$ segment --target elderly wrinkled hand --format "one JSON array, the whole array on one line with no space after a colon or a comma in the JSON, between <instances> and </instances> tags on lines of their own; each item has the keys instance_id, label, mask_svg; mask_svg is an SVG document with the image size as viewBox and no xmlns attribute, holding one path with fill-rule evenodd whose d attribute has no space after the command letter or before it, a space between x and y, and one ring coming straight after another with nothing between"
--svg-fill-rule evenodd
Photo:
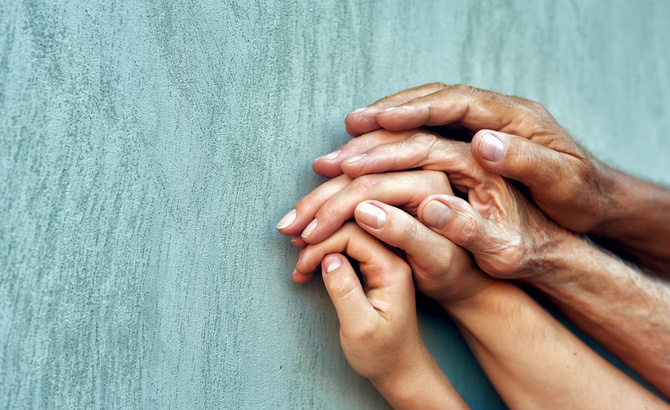
<instances>
[{"instance_id":1,"label":"elderly wrinkled hand","mask_svg":"<svg viewBox=\"0 0 670 410\"><path fill-rule=\"evenodd\" d=\"M602 224L609 220L613 201L608 175L612 170L591 157L555 120L541 104L523 98L505 95L464 85L448 86L438 82L403 91L380 100L363 109L357 110L347 116L346 123L349 132L355 137L381 128L392 131L405 131L424 126L446 126L468 130L471 134L487 129L493 132L475 134L471 147L472 154L484 168L499 175L515 179L527 186L534 201L547 215L564 227L577 232L597 232ZM323 174L330 174L349 157L341 155L336 158L323 157L315 162L314 169ZM371 160L369 155L357 162L344 163L343 170L351 176L358 176L365 172L378 172L366 168ZM382 152L393 151L397 153L401 146L379 147ZM402 145L402 149L416 149L409 140ZM355 157L363 153L348 152Z\"/></svg>"}]
</instances>

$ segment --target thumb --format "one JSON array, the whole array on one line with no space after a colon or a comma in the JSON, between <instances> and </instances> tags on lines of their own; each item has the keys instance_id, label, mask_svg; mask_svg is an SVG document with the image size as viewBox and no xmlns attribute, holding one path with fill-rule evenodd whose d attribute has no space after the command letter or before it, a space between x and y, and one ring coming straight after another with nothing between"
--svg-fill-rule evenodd
<instances>
[{"instance_id":1,"label":"thumb","mask_svg":"<svg viewBox=\"0 0 670 410\"><path fill-rule=\"evenodd\" d=\"M322 261L322 268L324 284L337 312L341 327L348 328L355 326L366 312L374 310L367 298L365 294L360 281L350 263L342 254L336 253L332 253L325 256Z\"/></svg>"},{"instance_id":2,"label":"thumb","mask_svg":"<svg viewBox=\"0 0 670 410\"><path fill-rule=\"evenodd\" d=\"M531 188L549 189L558 181L564 180L569 167L565 155L536 143L526 138L500 132L485 130L481 130L473 138L471 146L472 154L485 169L498 175L516 180Z\"/></svg>"},{"instance_id":3,"label":"thumb","mask_svg":"<svg viewBox=\"0 0 670 410\"><path fill-rule=\"evenodd\" d=\"M473 209L469 203L455 196L441 195L433 195L423 200L418 209L418 216L421 222L436 232L476 255L480 253L486 253L490 244L488 223Z\"/></svg>"}]
</instances>

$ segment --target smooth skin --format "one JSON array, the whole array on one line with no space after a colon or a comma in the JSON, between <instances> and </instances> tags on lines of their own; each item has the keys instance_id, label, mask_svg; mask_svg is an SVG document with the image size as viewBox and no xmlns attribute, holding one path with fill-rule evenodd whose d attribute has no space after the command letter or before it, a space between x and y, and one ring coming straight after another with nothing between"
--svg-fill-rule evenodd
<instances>
[{"instance_id":1,"label":"smooth skin","mask_svg":"<svg viewBox=\"0 0 670 410\"><path fill-rule=\"evenodd\" d=\"M505 95L464 85L449 86L441 83L434 83L402 91L349 114L345 121L348 132L355 137L381 128L393 131L405 131L424 126L447 126L453 128L464 128L473 134L484 129L500 132L491 138L473 140L471 147L472 154L487 171L519 181L527 186L533 199L543 212L560 225L575 232L592 234L606 239L612 249L626 252L635 263L666 279L670 276L670 190L638 179L616 170L594 158L564 130L541 104L518 97ZM327 160L313 166L318 173L328 174L331 166ZM332 162L338 166L348 156L340 156Z\"/></svg>"},{"instance_id":2,"label":"smooth skin","mask_svg":"<svg viewBox=\"0 0 670 410\"><path fill-rule=\"evenodd\" d=\"M395 409L464 409L468 407L443 373L421 339L417 322L414 287L410 267L399 257L377 240L362 230L354 222L348 222L322 243L309 246L303 250L293 275L294 281L301 283L311 278L314 270L320 265L325 286L337 312L340 323L340 340L343 351L349 363L356 372L368 379ZM342 252L359 262L359 267L364 279L364 287L360 282L354 270Z\"/></svg>"},{"instance_id":3,"label":"smooth skin","mask_svg":"<svg viewBox=\"0 0 670 410\"><path fill-rule=\"evenodd\" d=\"M479 266L492 277L523 280L545 292L569 318L647 380L666 396L670 398L670 287L665 283L649 276L592 246L574 234L562 228L541 213L510 182L486 169L472 154L470 144L441 138L425 133L410 134L378 130L351 141L352 146L367 146L367 151L355 151L346 146L341 149L350 158L339 158L339 165L354 181L367 173L416 168L445 171L456 188L468 194L468 202L454 196L442 194L428 199L419 206L418 215L423 222L455 243L472 252ZM497 131L483 130L475 134L472 144L476 144L488 135L503 139L509 136ZM387 136L389 143L373 146L364 140L383 141ZM315 168L323 169L325 164L317 164Z\"/></svg>"},{"instance_id":4,"label":"smooth skin","mask_svg":"<svg viewBox=\"0 0 670 410\"><path fill-rule=\"evenodd\" d=\"M596 354L548 314L521 290L509 282L492 279L479 270L467 253L458 247L445 259L436 257L432 249L444 249L447 239L426 227L404 211L378 201L364 201L355 208L356 225L349 221L325 241L307 246L301 253L292 278L301 284L321 262L325 284L340 317L342 346L348 360L356 371L369 378L395 408L460 408L464 405L427 351L418 333L411 278L408 267L398 262L399 258L370 235L404 251L411 262L417 287L422 288L452 315L488 376L507 405L512 408L668 408L664 403ZM353 271L339 252L344 252L360 262L365 279L362 287Z\"/></svg>"}]
</instances>

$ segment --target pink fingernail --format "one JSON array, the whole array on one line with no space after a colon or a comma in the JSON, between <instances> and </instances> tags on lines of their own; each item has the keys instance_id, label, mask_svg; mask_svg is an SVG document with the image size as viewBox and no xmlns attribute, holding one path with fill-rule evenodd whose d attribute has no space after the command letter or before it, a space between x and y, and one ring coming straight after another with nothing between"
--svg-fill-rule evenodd
<instances>
[{"instance_id":1,"label":"pink fingernail","mask_svg":"<svg viewBox=\"0 0 670 410\"><path fill-rule=\"evenodd\" d=\"M380 208L366 202L362 202L356 207L355 211L356 219L359 220L365 224L377 229L381 228L385 225L387 217L386 213Z\"/></svg>"},{"instance_id":2,"label":"pink fingernail","mask_svg":"<svg viewBox=\"0 0 670 410\"><path fill-rule=\"evenodd\" d=\"M306 238L316 229L318 222L316 218L310 222L301 234L302 238Z\"/></svg>"},{"instance_id":3,"label":"pink fingernail","mask_svg":"<svg viewBox=\"0 0 670 410\"><path fill-rule=\"evenodd\" d=\"M280 220L276 226L277 229L284 229L290 226L295 220L297 216L297 210L293 209L288 213Z\"/></svg>"},{"instance_id":4,"label":"pink fingernail","mask_svg":"<svg viewBox=\"0 0 670 410\"><path fill-rule=\"evenodd\" d=\"M345 162L349 164L353 163L360 160L366 156L368 154L362 154L352 157L351 157L344 161Z\"/></svg>"},{"instance_id":5,"label":"pink fingernail","mask_svg":"<svg viewBox=\"0 0 670 410\"><path fill-rule=\"evenodd\" d=\"M350 113L352 114L358 114L366 110L369 107L362 107L364 108L360 108L355 110Z\"/></svg>"},{"instance_id":6,"label":"pink fingernail","mask_svg":"<svg viewBox=\"0 0 670 410\"><path fill-rule=\"evenodd\" d=\"M331 153L323 156L318 159L334 160L340 155L341 151L342 150L338 150L336 151Z\"/></svg>"},{"instance_id":7,"label":"pink fingernail","mask_svg":"<svg viewBox=\"0 0 670 410\"><path fill-rule=\"evenodd\" d=\"M447 223L451 215L451 209L443 203L436 200L432 200L424 207L423 216L424 222L428 225L435 227L439 229L443 228Z\"/></svg>"},{"instance_id":8,"label":"pink fingernail","mask_svg":"<svg viewBox=\"0 0 670 410\"><path fill-rule=\"evenodd\" d=\"M488 133L483 135L480 144L480 154L486 159L490 161L498 161L503 157L505 150L504 146L500 139L491 134Z\"/></svg>"},{"instance_id":9,"label":"pink fingernail","mask_svg":"<svg viewBox=\"0 0 670 410\"><path fill-rule=\"evenodd\" d=\"M340 258L334 255L329 255L331 256L327 256L327 260L324 260L324 262L326 273L329 273L338 268L342 266L342 262L341 262Z\"/></svg>"}]
</instances>

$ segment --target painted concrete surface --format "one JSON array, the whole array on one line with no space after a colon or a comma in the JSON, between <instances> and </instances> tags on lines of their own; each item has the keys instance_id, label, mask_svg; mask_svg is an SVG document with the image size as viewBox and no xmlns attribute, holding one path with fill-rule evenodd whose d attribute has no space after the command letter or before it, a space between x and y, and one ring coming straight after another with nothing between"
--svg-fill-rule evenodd
<instances>
[{"instance_id":1,"label":"painted concrete surface","mask_svg":"<svg viewBox=\"0 0 670 410\"><path fill-rule=\"evenodd\" d=\"M670 61L666 41L670 36L670 3L662 1L631 2L441 1L232 1L0 1L0 408L383 408L387 406L371 385L350 370L340 350L335 312L320 281L297 287L289 279L298 252L273 227L299 198L323 181L311 173L310 160L345 143L344 114L390 93L427 82L466 83L539 100L586 146L613 164L653 181L670 183L670 114ZM474 409L503 407L448 319L425 306L420 317L423 335L447 374Z\"/></svg>"}]
</instances>

